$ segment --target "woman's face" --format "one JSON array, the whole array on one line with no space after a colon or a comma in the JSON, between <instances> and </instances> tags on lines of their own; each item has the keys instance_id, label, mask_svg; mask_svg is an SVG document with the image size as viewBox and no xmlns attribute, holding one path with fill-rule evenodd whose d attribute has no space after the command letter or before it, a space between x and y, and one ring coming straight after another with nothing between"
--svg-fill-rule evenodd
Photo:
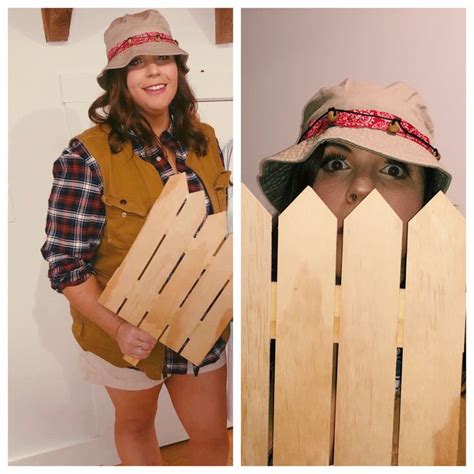
<instances>
[{"instance_id":1,"label":"woman's face","mask_svg":"<svg viewBox=\"0 0 474 474\"><path fill-rule=\"evenodd\" d=\"M343 220L373 189L377 189L397 214L403 222L403 246L402 253L404 258L406 251L406 242L407 222L423 207L424 193L424 173L421 167L385 158L378 154L345 144L335 143L328 143L325 148L321 167L316 177L313 188L338 219L337 266L337 276L340 277L342 264L342 240Z\"/></svg>"},{"instance_id":2,"label":"woman's face","mask_svg":"<svg viewBox=\"0 0 474 474\"><path fill-rule=\"evenodd\" d=\"M174 56L154 56L145 55L136 57L128 64L127 77L127 86L135 104L139 107L146 117L152 119L165 113L168 113L168 108L176 94L178 86L178 68Z\"/></svg>"}]
</instances>

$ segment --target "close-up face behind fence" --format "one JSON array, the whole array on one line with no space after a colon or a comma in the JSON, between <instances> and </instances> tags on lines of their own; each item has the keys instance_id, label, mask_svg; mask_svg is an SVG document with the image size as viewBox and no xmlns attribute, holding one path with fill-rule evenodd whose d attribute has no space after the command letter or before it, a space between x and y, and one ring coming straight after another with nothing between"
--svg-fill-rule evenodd
<instances>
[{"instance_id":1,"label":"close-up face behind fence","mask_svg":"<svg viewBox=\"0 0 474 474\"><path fill-rule=\"evenodd\" d=\"M421 96L410 85L399 82L385 87L372 82L347 79L338 85L322 88L309 100L304 109L300 138L297 144L263 161L259 179L262 189L279 214L283 212L307 186L311 187L327 206L337 219L337 254L336 277L341 278L342 258L342 248L344 220L375 188L403 222L402 259L406 257L408 223L437 192L447 190L451 177L444 167L440 152L434 145L433 124Z\"/></svg>"},{"instance_id":2,"label":"close-up face behind fence","mask_svg":"<svg viewBox=\"0 0 474 474\"><path fill-rule=\"evenodd\" d=\"M334 142L326 144L312 187L338 220L337 251L337 262L336 266L337 276L341 276L342 258L343 221L363 200L373 189L377 189L403 222L402 258L406 253L406 237L408 221L422 208L424 195L424 172L422 167L388 158L385 158L378 154L349 145Z\"/></svg>"}]
</instances>

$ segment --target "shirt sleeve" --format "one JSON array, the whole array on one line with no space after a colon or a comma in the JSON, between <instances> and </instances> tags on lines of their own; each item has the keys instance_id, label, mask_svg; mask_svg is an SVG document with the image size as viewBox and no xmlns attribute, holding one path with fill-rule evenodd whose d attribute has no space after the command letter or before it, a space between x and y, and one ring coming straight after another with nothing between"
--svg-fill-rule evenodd
<instances>
[{"instance_id":1,"label":"shirt sleeve","mask_svg":"<svg viewBox=\"0 0 474 474\"><path fill-rule=\"evenodd\" d=\"M94 271L93 262L96 250L99 244L105 221L105 207L101 199L103 191L103 183L98 164L79 140L73 140L53 165L53 183L48 203L48 210L46 224L46 240L41 249L42 255L49 264L48 276L50 280L52 288L60 293L65 287L77 285L85 281Z\"/></svg>"}]
</instances>

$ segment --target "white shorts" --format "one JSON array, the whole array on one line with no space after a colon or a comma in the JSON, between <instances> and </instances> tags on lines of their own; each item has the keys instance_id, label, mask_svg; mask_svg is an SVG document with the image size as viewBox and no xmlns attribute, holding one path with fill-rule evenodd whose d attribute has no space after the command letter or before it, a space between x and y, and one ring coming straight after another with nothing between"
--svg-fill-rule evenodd
<instances>
[{"instance_id":1,"label":"white shorts","mask_svg":"<svg viewBox=\"0 0 474 474\"><path fill-rule=\"evenodd\" d=\"M121 368L113 365L91 352L85 351L80 351L79 362L81 374L84 380L90 383L124 390L142 390L151 388L162 383L166 379L161 379L155 380L148 377L144 372L128 368ZM226 351L224 350L217 361L199 369L199 374L213 371L218 369L226 364ZM188 361L187 374L194 374L192 364Z\"/></svg>"}]
</instances>

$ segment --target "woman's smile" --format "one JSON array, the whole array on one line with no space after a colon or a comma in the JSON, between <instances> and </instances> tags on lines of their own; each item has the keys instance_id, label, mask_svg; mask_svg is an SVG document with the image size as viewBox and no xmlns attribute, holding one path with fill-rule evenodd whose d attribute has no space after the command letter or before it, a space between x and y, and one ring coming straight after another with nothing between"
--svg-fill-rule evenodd
<instances>
[{"instance_id":1,"label":"woman's smile","mask_svg":"<svg viewBox=\"0 0 474 474\"><path fill-rule=\"evenodd\" d=\"M151 123L157 115L168 114L169 107L177 92L178 84L178 68L174 56L160 56L145 55L134 57L128 66L127 79L127 86L134 102Z\"/></svg>"},{"instance_id":2,"label":"woman's smile","mask_svg":"<svg viewBox=\"0 0 474 474\"><path fill-rule=\"evenodd\" d=\"M156 84L142 88L147 93L151 95L159 95L164 93L166 88L166 84Z\"/></svg>"}]
</instances>

